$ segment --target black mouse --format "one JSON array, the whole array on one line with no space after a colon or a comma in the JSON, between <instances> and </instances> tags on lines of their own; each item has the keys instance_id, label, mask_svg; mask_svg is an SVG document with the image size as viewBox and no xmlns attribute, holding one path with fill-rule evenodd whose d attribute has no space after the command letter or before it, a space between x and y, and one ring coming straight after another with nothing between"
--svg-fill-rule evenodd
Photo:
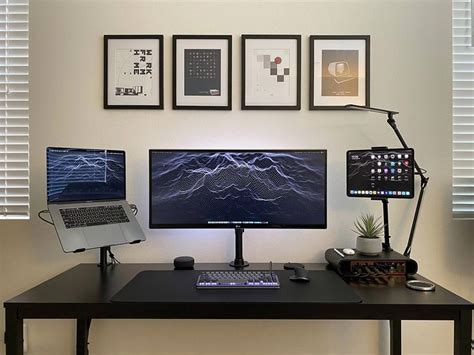
<instances>
[{"instance_id":1,"label":"black mouse","mask_svg":"<svg viewBox=\"0 0 474 355\"><path fill-rule=\"evenodd\" d=\"M292 281L299 282L308 282L310 281L307 270L303 268L298 268L298 267L294 269L294 275L293 275L288 278Z\"/></svg>"}]
</instances>

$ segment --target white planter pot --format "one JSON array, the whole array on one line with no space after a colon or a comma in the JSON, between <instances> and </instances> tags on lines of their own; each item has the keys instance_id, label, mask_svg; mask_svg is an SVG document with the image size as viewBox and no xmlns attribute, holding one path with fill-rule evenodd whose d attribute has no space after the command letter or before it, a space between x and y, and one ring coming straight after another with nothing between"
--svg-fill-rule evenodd
<instances>
[{"instance_id":1,"label":"white planter pot","mask_svg":"<svg viewBox=\"0 0 474 355\"><path fill-rule=\"evenodd\" d=\"M382 243L381 238L365 238L358 236L356 240L356 248L359 253L365 255L371 256L375 256L379 254L382 250Z\"/></svg>"}]
</instances>

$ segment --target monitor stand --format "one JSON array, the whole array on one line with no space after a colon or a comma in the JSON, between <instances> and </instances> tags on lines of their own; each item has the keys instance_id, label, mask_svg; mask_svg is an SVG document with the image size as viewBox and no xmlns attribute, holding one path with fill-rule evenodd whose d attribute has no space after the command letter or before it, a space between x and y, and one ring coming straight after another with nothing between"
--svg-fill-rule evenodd
<instances>
[{"instance_id":1,"label":"monitor stand","mask_svg":"<svg viewBox=\"0 0 474 355\"><path fill-rule=\"evenodd\" d=\"M243 268L249 266L249 263L244 260L243 257L243 241L242 237L244 232L244 228L235 228L235 260L231 261L229 265L235 268Z\"/></svg>"},{"instance_id":2,"label":"monitor stand","mask_svg":"<svg viewBox=\"0 0 474 355\"><path fill-rule=\"evenodd\" d=\"M100 261L98 265L96 266L100 267L101 271L105 271L106 270L108 266L112 265L111 261L110 264L107 259L107 254L110 252L111 248L110 246L105 246L107 247L101 247L100 250Z\"/></svg>"}]
</instances>

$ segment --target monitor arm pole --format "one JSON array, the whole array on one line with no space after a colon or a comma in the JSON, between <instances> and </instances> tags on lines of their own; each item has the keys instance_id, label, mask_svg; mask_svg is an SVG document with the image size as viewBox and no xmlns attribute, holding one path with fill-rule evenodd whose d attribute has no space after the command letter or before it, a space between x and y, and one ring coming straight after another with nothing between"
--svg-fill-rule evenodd
<instances>
[{"instance_id":1,"label":"monitor arm pole","mask_svg":"<svg viewBox=\"0 0 474 355\"><path fill-rule=\"evenodd\" d=\"M236 268L241 268L249 266L249 263L244 260L243 255L243 237L244 229L242 228L237 227L236 229L235 227L235 260L231 261L229 265Z\"/></svg>"},{"instance_id":2,"label":"monitor arm pole","mask_svg":"<svg viewBox=\"0 0 474 355\"><path fill-rule=\"evenodd\" d=\"M109 263L108 264L107 255L110 251L110 246L106 246L108 247L101 247L100 250L100 261L98 265L96 266L100 267L101 271L105 271L110 264L111 266L111 263Z\"/></svg>"},{"instance_id":3,"label":"monitor arm pole","mask_svg":"<svg viewBox=\"0 0 474 355\"><path fill-rule=\"evenodd\" d=\"M414 159L414 163L416 174L420 176L421 181L420 186L420 190L415 211L413 219L409 237L406 248L404 252L404 256L410 257L414 235L421 205L423 200L424 192L429 181L429 177L425 176L423 170ZM373 112L385 114L388 115L387 122L393 130L404 148L406 149L409 148L399 130L393 117L395 115L399 112L369 107L367 106L362 106L350 104L345 106L347 108L357 110Z\"/></svg>"}]
</instances>

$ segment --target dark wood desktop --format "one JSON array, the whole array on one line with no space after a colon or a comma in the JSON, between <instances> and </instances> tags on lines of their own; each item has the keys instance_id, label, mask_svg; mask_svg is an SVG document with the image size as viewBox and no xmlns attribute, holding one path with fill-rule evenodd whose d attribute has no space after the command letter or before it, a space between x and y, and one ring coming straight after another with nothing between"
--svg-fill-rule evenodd
<instances>
[{"instance_id":1,"label":"dark wood desktop","mask_svg":"<svg viewBox=\"0 0 474 355\"><path fill-rule=\"evenodd\" d=\"M257 302L249 304L236 302L230 303L224 299L209 303L199 302L199 297L188 304L146 303L113 303L110 299L141 271L148 270L172 270L172 264L117 264L102 272L95 264L81 264L23 293L4 303L6 310L6 355L23 354L23 319L76 319L77 323L76 354L88 355L88 341L89 329L92 319L274 319L313 319L390 320L390 346L392 355L401 354L401 320L454 320L454 355L471 355L472 304L438 285L435 292L425 293L407 289L403 284L391 287L352 287L363 301L359 303L314 303L307 305L272 302L268 303ZM196 270L220 270L231 269L227 264L197 264ZM306 264L308 270L325 270L326 264ZM268 264L251 264L250 270L268 269ZM282 269L283 264L273 264L274 269ZM425 279L417 274L418 279Z\"/></svg>"}]
</instances>

